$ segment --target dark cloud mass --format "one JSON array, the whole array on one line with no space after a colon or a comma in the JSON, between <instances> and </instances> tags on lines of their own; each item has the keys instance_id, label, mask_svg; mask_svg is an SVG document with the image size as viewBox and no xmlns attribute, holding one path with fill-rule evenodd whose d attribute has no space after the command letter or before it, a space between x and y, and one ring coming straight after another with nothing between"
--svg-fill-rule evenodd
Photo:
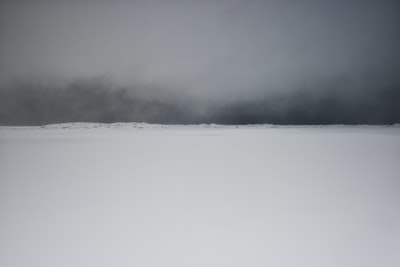
<instances>
[{"instance_id":1,"label":"dark cloud mass","mask_svg":"<svg viewBox=\"0 0 400 267\"><path fill-rule=\"evenodd\" d=\"M400 2L388 0L342 1L312 0L298 1L222 0L208 1L158 0L120 1L4 0L0 2L0 115L0 125L36 125L59 122L86 121L99 122L140 121L162 123L223 123L236 124L259 123L294 124L388 124L400 122L400 37Z\"/></svg>"},{"instance_id":2,"label":"dark cloud mass","mask_svg":"<svg viewBox=\"0 0 400 267\"><path fill-rule=\"evenodd\" d=\"M229 102L205 103L177 95L169 96L148 97L140 91L141 87L115 88L110 89L109 84L92 80L75 82L61 88L24 84L4 90L0 90L0 123L4 125L37 125L64 122L145 122L170 124L175 123L191 123L251 124L257 123L292 124L390 124L400 122L400 91L398 86L391 86L359 90L343 87L333 82L320 86L335 87L331 90L319 90L315 88L303 88L287 93L276 93L255 99Z\"/></svg>"}]
</instances>

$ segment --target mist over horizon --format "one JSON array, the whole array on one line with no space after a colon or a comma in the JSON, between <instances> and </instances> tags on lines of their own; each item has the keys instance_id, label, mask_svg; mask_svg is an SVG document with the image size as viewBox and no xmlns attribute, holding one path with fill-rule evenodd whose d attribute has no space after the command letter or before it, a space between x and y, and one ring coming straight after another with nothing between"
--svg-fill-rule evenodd
<instances>
[{"instance_id":1,"label":"mist over horizon","mask_svg":"<svg viewBox=\"0 0 400 267\"><path fill-rule=\"evenodd\" d=\"M390 0L378 1L257 1L226 0L208 1L151 0L145 1L50 1L2 0L0 7L0 125L38 125L51 123L80 121L91 122L134 122L194 124L200 123L241 124L265 123L280 124L391 124L400 122L400 35L399 2Z\"/></svg>"},{"instance_id":2,"label":"mist over horizon","mask_svg":"<svg viewBox=\"0 0 400 267\"><path fill-rule=\"evenodd\" d=\"M16 84L5 89L0 88L0 125L40 125L53 123L76 122L100 122L104 123L121 122L140 122L174 124L189 124L206 123L229 124L379 124L392 124L400 122L400 92L397 86L390 86L377 88L351 88L341 85L342 79L325 84L317 84L318 88L304 87L289 92L279 92L259 94L255 98L239 99L234 97L216 101L212 101L191 96L174 93L167 94L156 87L151 90L143 85L124 87L119 87L106 80L100 79L81 80L59 86L27 83ZM334 91L329 89L335 85Z\"/></svg>"}]
</instances>

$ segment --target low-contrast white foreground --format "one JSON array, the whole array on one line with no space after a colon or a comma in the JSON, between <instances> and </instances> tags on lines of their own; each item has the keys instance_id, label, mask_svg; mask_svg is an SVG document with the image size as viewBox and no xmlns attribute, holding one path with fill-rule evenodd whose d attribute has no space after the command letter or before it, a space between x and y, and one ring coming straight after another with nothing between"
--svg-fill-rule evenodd
<instances>
[{"instance_id":1,"label":"low-contrast white foreground","mask_svg":"<svg viewBox=\"0 0 400 267\"><path fill-rule=\"evenodd\" d=\"M191 267L258 267L275 266L334 267L400 266L400 127L339 127L282 127L262 126L242 127L204 126L170 126L135 124L65 124L42 127L0 127L0 266L9 267Z\"/></svg>"}]
</instances>

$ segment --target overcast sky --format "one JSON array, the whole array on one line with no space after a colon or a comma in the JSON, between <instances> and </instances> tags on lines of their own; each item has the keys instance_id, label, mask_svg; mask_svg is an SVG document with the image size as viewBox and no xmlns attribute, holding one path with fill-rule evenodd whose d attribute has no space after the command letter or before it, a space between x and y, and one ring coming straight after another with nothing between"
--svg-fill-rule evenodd
<instances>
[{"instance_id":1,"label":"overcast sky","mask_svg":"<svg viewBox=\"0 0 400 267\"><path fill-rule=\"evenodd\" d=\"M174 1L170 0L117 1L17 0L2 0L0 8L0 85L8 89L22 83L51 87L55 90L83 80L107 81L105 87L132 89L159 99L166 95L189 98L205 107L253 101L261 98L270 100L278 95L289 95L307 89L310 94L341 94L340 98L359 98L371 93L390 89L390 100L395 95L399 99L400 71L399 57L400 37L400 4L396 1L383 0L379 1L273 1L251 0ZM382 109L387 103L380 103Z\"/></svg>"}]
</instances>

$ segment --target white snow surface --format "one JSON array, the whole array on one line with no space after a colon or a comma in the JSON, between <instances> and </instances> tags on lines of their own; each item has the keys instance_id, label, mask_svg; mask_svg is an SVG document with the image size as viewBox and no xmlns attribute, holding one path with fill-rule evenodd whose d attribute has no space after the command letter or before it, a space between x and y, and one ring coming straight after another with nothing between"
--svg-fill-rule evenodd
<instances>
[{"instance_id":1,"label":"white snow surface","mask_svg":"<svg viewBox=\"0 0 400 267\"><path fill-rule=\"evenodd\" d=\"M231 267L272 266L337 267L400 266L400 126L282 126L264 125L242 126L202 125L195 126L124 123L108 124L74 123L49 125L40 127L0 127L0 266L9 267L196 267Z\"/></svg>"}]
</instances>

